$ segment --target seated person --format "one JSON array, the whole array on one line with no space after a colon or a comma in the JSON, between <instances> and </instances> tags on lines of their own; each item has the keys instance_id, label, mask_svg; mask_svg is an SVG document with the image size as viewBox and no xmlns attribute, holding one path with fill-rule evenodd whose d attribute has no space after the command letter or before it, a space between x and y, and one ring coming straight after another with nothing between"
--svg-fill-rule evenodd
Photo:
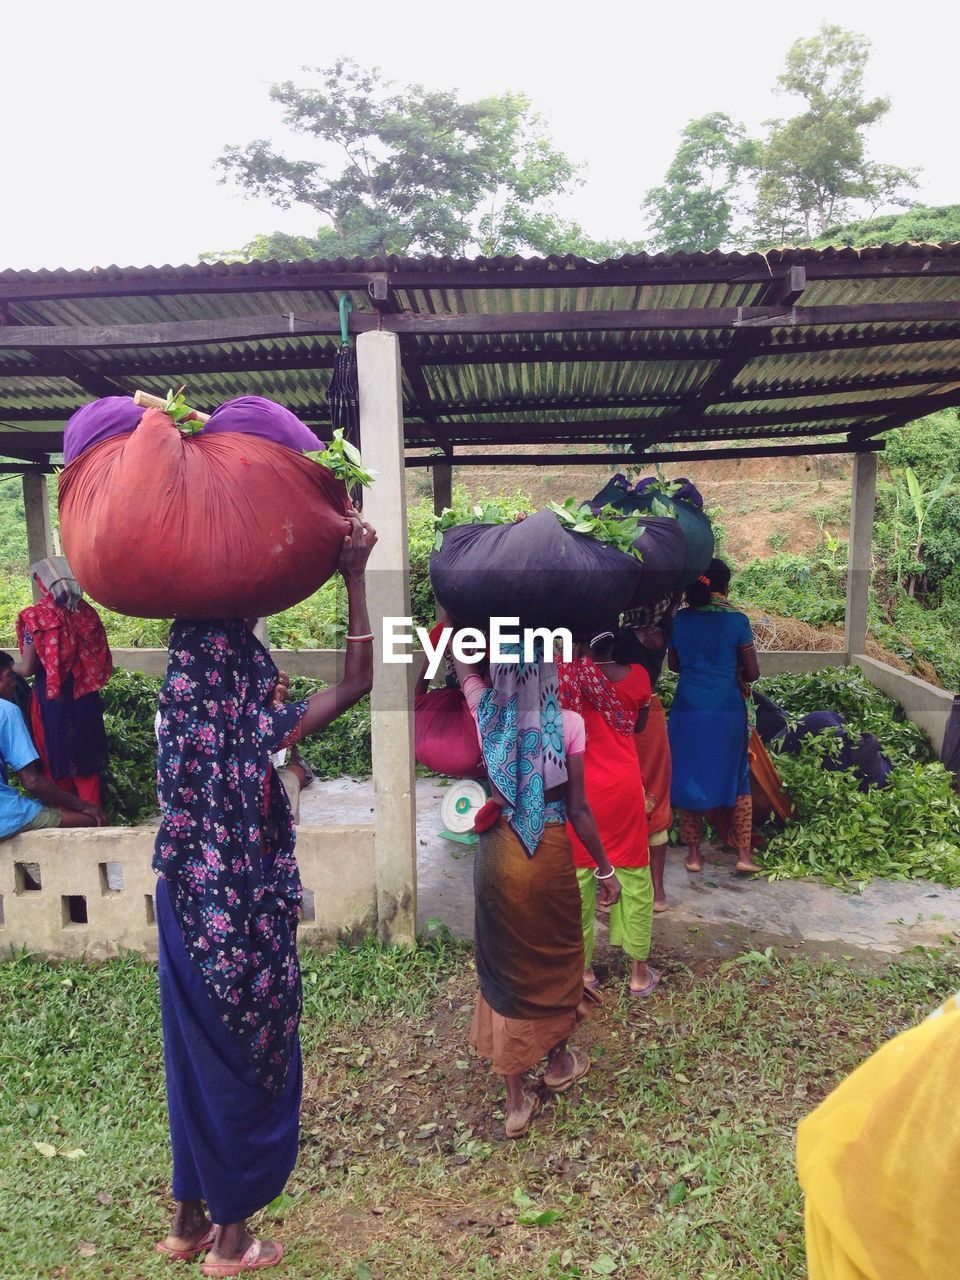
<instances>
[{"instance_id":1,"label":"seated person","mask_svg":"<svg viewBox=\"0 0 960 1280\"><path fill-rule=\"evenodd\" d=\"M15 689L13 660L7 652L0 651L0 839L10 837L21 832L49 827L103 826L106 818L100 808L65 791L41 773L38 767L38 753L28 732L21 712L13 700ZM7 783L8 770L13 770L24 787L35 799L23 796Z\"/></svg>"}]
</instances>

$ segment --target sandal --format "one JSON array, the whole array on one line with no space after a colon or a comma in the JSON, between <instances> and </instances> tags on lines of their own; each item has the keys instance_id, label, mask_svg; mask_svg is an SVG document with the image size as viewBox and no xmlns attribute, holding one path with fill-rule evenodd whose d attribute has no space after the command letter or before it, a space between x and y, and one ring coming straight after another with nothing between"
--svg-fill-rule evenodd
<instances>
[{"instance_id":1,"label":"sandal","mask_svg":"<svg viewBox=\"0 0 960 1280\"><path fill-rule=\"evenodd\" d=\"M578 1048L569 1049L574 1065L573 1073L552 1082L546 1073L543 1078L544 1085L554 1093L565 1092L588 1073L590 1068L590 1061L586 1054Z\"/></svg>"},{"instance_id":2,"label":"sandal","mask_svg":"<svg viewBox=\"0 0 960 1280\"><path fill-rule=\"evenodd\" d=\"M526 1135L532 1121L541 1108L540 1098L534 1094L524 1093L524 1099L529 1105L524 1118L520 1121L506 1122L505 1131L507 1138L516 1139Z\"/></svg>"},{"instance_id":3,"label":"sandal","mask_svg":"<svg viewBox=\"0 0 960 1280\"><path fill-rule=\"evenodd\" d=\"M601 989L601 985L598 979L595 977L590 981L583 980L584 989L594 992L599 992Z\"/></svg>"},{"instance_id":4,"label":"sandal","mask_svg":"<svg viewBox=\"0 0 960 1280\"><path fill-rule=\"evenodd\" d=\"M164 1241L156 1242L155 1251L173 1261L189 1261L211 1248L214 1242L216 1229L212 1224L205 1235L193 1246L187 1249L177 1249L166 1245Z\"/></svg>"},{"instance_id":5,"label":"sandal","mask_svg":"<svg viewBox=\"0 0 960 1280\"><path fill-rule=\"evenodd\" d=\"M218 1262L208 1261L201 1266L201 1274L210 1277L230 1277L240 1275L246 1272L278 1265L283 1256L283 1246L275 1241L276 1255L264 1258L262 1254L264 1242L256 1238L239 1260Z\"/></svg>"},{"instance_id":6,"label":"sandal","mask_svg":"<svg viewBox=\"0 0 960 1280\"><path fill-rule=\"evenodd\" d=\"M661 972L651 968L652 978L644 988L636 989L628 987L629 995L630 999L644 999L650 996L660 983L662 976Z\"/></svg>"}]
</instances>

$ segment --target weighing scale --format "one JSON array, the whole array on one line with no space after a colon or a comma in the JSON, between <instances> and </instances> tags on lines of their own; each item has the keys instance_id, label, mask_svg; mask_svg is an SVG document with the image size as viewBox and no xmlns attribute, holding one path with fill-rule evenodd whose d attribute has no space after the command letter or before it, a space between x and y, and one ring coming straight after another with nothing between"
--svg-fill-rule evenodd
<instances>
[{"instance_id":1,"label":"weighing scale","mask_svg":"<svg viewBox=\"0 0 960 1280\"><path fill-rule=\"evenodd\" d=\"M490 798L491 792L486 783L472 779L455 779L450 781L440 806L440 816L443 826L440 832L441 837L451 841L470 846L477 844L479 838L473 829L476 813Z\"/></svg>"}]
</instances>

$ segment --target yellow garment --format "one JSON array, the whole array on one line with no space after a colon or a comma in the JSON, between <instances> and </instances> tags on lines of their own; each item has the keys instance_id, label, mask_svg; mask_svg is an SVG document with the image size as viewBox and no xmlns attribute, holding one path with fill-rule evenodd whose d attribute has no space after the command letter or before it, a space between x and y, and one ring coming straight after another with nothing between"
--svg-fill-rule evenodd
<instances>
[{"instance_id":1,"label":"yellow garment","mask_svg":"<svg viewBox=\"0 0 960 1280\"><path fill-rule=\"evenodd\" d=\"M886 1044L837 1087L798 1128L797 1160L799 1179L806 1196L806 1237L809 1280L955 1280L960 1273L960 1212L957 1201L960 1166L960 1018L955 996L934 1016Z\"/></svg>"}]
</instances>

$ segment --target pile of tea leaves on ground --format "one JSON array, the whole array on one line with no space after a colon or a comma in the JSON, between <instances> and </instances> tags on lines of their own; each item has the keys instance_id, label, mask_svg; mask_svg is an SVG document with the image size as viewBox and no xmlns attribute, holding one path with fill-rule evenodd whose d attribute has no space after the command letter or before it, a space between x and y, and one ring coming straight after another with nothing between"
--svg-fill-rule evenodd
<instances>
[{"instance_id":1,"label":"pile of tea leaves on ground","mask_svg":"<svg viewBox=\"0 0 960 1280\"><path fill-rule=\"evenodd\" d=\"M761 680L757 687L780 706L792 723L810 711L832 710L842 715L854 740L863 732L874 733L894 767L886 787L862 790L855 772L829 771L823 767L838 744L831 733L807 738L798 757L772 750L774 762L797 808L799 820L770 833L759 860L773 880L818 876L831 883L852 886L876 876L897 879L920 878L960 887L960 800L951 774L935 758L925 733L906 719L901 708L873 687L857 668L837 668L801 675L787 674Z\"/></svg>"}]
</instances>

